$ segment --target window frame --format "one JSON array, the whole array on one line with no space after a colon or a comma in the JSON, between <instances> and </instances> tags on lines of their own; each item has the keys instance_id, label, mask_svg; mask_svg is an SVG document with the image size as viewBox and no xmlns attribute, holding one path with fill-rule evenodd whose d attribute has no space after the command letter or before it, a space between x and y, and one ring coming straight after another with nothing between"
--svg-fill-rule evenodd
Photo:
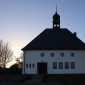
<instances>
[{"instance_id":1,"label":"window frame","mask_svg":"<svg viewBox=\"0 0 85 85\"><path fill-rule=\"evenodd\" d=\"M59 69L63 69L63 62L59 62Z\"/></svg>"},{"instance_id":2,"label":"window frame","mask_svg":"<svg viewBox=\"0 0 85 85\"><path fill-rule=\"evenodd\" d=\"M33 63L32 65L33 69L35 66Z\"/></svg>"},{"instance_id":3,"label":"window frame","mask_svg":"<svg viewBox=\"0 0 85 85\"><path fill-rule=\"evenodd\" d=\"M26 68L28 68L28 64L26 64Z\"/></svg>"},{"instance_id":4,"label":"window frame","mask_svg":"<svg viewBox=\"0 0 85 85\"><path fill-rule=\"evenodd\" d=\"M43 57L46 55L43 53L41 53L40 56Z\"/></svg>"},{"instance_id":5,"label":"window frame","mask_svg":"<svg viewBox=\"0 0 85 85\"><path fill-rule=\"evenodd\" d=\"M53 57L56 55L54 53L50 53L50 56Z\"/></svg>"},{"instance_id":6,"label":"window frame","mask_svg":"<svg viewBox=\"0 0 85 85\"><path fill-rule=\"evenodd\" d=\"M74 53L72 53L74 52L70 53L71 57L74 57Z\"/></svg>"},{"instance_id":7,"label":"window frame","mask_svg":"<svg viewBox=\"0 0 85 85\"><path fill-rule=\"evenodd\" d=\"M75 69L75 62L71 62L71 69Z\"/></svg>"},{"instance_id":8,"label":"window frame","mask_svg":"<svg viewBox=\"0 0 85 85\"><path fill-rule=\"evenodd\" d=\"M64 57L64 53L60 53L60 56L63 57Z\"/></svg>"},{"instance_id":9,"label":"window frame","mask_svg":"<svg viewBox=\"0 0 85 85\"><path fill-rule=\"evenodd\" d=\"M65 62L65 69L69 69L69 62Z\"/></svg>"},{"instance_id":10,"label":"window frame","mask_svg":"<svg viewBox=\"0 0 85 85\"><path fill-rule=\"evenodd\" d=\"M57 62L53 62L53 69L57 69Z\"/></svg>"},{"instance_id":11,"label":"window frame","mask_svg":"<svg viewBox=\"0 0 85 85\"><path fill-rule=\"evenodd\" d=\"M31 68L31 64L29 64L29 68Z\"/></svg>"}]
</instances>

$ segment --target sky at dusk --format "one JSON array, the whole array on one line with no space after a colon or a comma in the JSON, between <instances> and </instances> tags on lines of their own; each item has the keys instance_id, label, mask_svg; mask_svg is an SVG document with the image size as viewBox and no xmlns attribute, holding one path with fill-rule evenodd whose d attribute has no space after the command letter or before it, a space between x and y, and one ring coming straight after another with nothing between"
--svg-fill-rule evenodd
<instances>
[{"instance_id":1,"label":"sky at dusk","mask_svg":"<svg viewBox=\"0 0 85 85\"><path fill-rule=\"evenodd\" d=\"M53 15L56 11L56 5L57 7L57 11L60 16L61 25L60 23L61 28L67 28L72 32L77 32L77 36L83 41L85 42L85 0L0 0L0 39L3 39L5 41L9 41L11 45L13 50L21 49L22 48L27 44L39 34L44 30L47 28L51 28L52 30L52 17Z\"/></svg>"}]
</instances>

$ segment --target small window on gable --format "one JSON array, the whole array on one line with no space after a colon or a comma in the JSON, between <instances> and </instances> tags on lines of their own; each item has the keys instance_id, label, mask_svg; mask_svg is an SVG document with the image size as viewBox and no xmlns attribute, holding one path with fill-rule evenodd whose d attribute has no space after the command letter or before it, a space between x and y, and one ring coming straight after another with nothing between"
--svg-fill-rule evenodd
<instances>
[{"instance_id":1,"label":"small window on gable","mask_svg":"<svg viewBox=\"0 0 85 85\"><path fill-rule=\"evenodd\" d=\"M41 57L45 57L43 56L46 54L42 53L40 55Z\"/></svg>"},{"instance_id":2,"label":"small window on gable","mask_svg":"<svg viewBox=\"0 0 85 85\"><path fill-rule=\"evenodd\" d=\"M65 69L69 69L69 62L65 62Z\"/></svg>"},{"instance_id":3,"label":"small window on gable","mask_svg":"<svg viewBox=\"0 0 85 85\"><path fill-rule=\"evenodd\" d=\"M31 64L29 64L29 68L31 68Z\"/></svg>"},{"instance_id":4,"label":"small window on gable","mask_svg":"<svg viewBox=\"0 0 85 85\"><path fill-rule=\"evenodd\" d=\"M63 69L63 62L59 62L59 69Z\"/></svg>"},{"instance_id":5,"label":"small window on gable","mask_svg":"<svg viewBox=\"0 0 85 85\"><path fill-rule=\"evenodd\" d=\"M75 62L71 62L71 69L75 69Z\"/></svg>"},{"instance_id":6,"label":"small window on gable","mask_svg":"<svg viewBox=\"0 0 85 85\"><path fill-rule=\"evenodd\" d=\"M50 57L54 57L54 53L49 54L52 56Z\"/></svg>"},{"instance_id":7,"label":"small window on gable","mask_svg":"<svg viewBox=\"0 0 85 85\"><path fill-rule=\"evenodd\" d=\"M57 62L53 62L53 69L57 69Z\"/></svg>"},{"instance_id":8,"label":"small window on gable","mask_svg":"<svg viewBox=\"0 0 85 85\"><path fill-rule=\"evenodd\" d=\"M64 53L61 53L60 56L63 57L64 57Z\"/></svg>"},{"instance_id":9,"label":"small window on gable","mask_svg":"<svg viewBox=\"0 0 85 85\"><path fill-rule=\"evenodd\" d=\"M26 64L26 68L28 68L28 64Z\"/></svg>"},{"instance_id":10,"label":"small window on gable","mask_svg":"<svg viewBox=\"0 0 85 85\"><path fill-rule=\"evenodd\" d=\"M75 56L74 55L74 53L71 53L71 57Z\"/></svg>"},{"instance_id":11,"label":"small window on gable","mask_svg":"<svg viewBox=\"0 0 85 85\"><path fill-rule=\"evenodd\" d=\"M34 64L32 66L34 69Z\"/></svg>"}]
</instances>

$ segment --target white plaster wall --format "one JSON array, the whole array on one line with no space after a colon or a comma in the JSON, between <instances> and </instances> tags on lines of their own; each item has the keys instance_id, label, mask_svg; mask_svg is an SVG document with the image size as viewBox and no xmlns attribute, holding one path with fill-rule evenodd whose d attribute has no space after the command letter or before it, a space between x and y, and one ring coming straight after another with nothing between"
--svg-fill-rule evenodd
<instances>
[{"instance_id":1,"label":"white plaster wall","mask_svg":"<svg viewBox=\"0 0 85 85\"><path fill-rule=\"evenodd\" d=\"M50 74L72 74L85 73L85 65L84 67L85 63L85 51L80 51L78 50L74 51L68 50L70 51L62 50L55 50L45 51L41 50L43 51L26 51L24 52L25 56L24 54L25 59L25 65L26 63L27 65L28 63L28 68L26 68L26 65L25 66L25 72L23 73L28 74L37 74L37 63L40 62L47 62L47 73ZM70 62L75 62L75 69L71 69L69 66L69 69L65 69L65 66L63 66L63 69L59 69L59 66L57 66L57 69L53 69L53 62L57 62L58 65L59 62L63 62L64 65L65 62L69 62L70 65ZM29 68L29 64L34 64L36 66L33 68ZM54 53L55 55L53 58L52 56L51 58L50 53ZM43 57L41 57L40 54L43 53L46 55ZM61 58L60 53L64 53L64 57L62 57ZM74 53L74 57L71 56L70 53ZM24 66L23 69L24 71Z\"/></svg>"},{"instance_id":2,"label":"white plaster wall","mask_svg":"<svg viewBox=\"0 0 85 85\"><path fill-rule=\"evenodd\" d=\"M24 63L25 51L23 54L23 59L22 70L22 74L25 74L24 69Z\"/></svg>"}]
</instances>

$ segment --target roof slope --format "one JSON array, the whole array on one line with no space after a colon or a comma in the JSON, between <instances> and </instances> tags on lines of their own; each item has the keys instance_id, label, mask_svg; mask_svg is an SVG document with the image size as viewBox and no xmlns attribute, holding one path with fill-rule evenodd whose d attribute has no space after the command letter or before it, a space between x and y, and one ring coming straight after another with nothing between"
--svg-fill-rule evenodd
<instances>
[{"instance_id":1,"label":"roof slope","mask_svg":"<svg viewBox=\"0 0 85 85\"><path fill-rule=\"evenodd\" d=\"M27 45L21 50L85 50L85 43L81 41L78 37L74 36L73 32L72 34L68 29L46 29L41 33Z\"/></svg>"}]
</instances>

